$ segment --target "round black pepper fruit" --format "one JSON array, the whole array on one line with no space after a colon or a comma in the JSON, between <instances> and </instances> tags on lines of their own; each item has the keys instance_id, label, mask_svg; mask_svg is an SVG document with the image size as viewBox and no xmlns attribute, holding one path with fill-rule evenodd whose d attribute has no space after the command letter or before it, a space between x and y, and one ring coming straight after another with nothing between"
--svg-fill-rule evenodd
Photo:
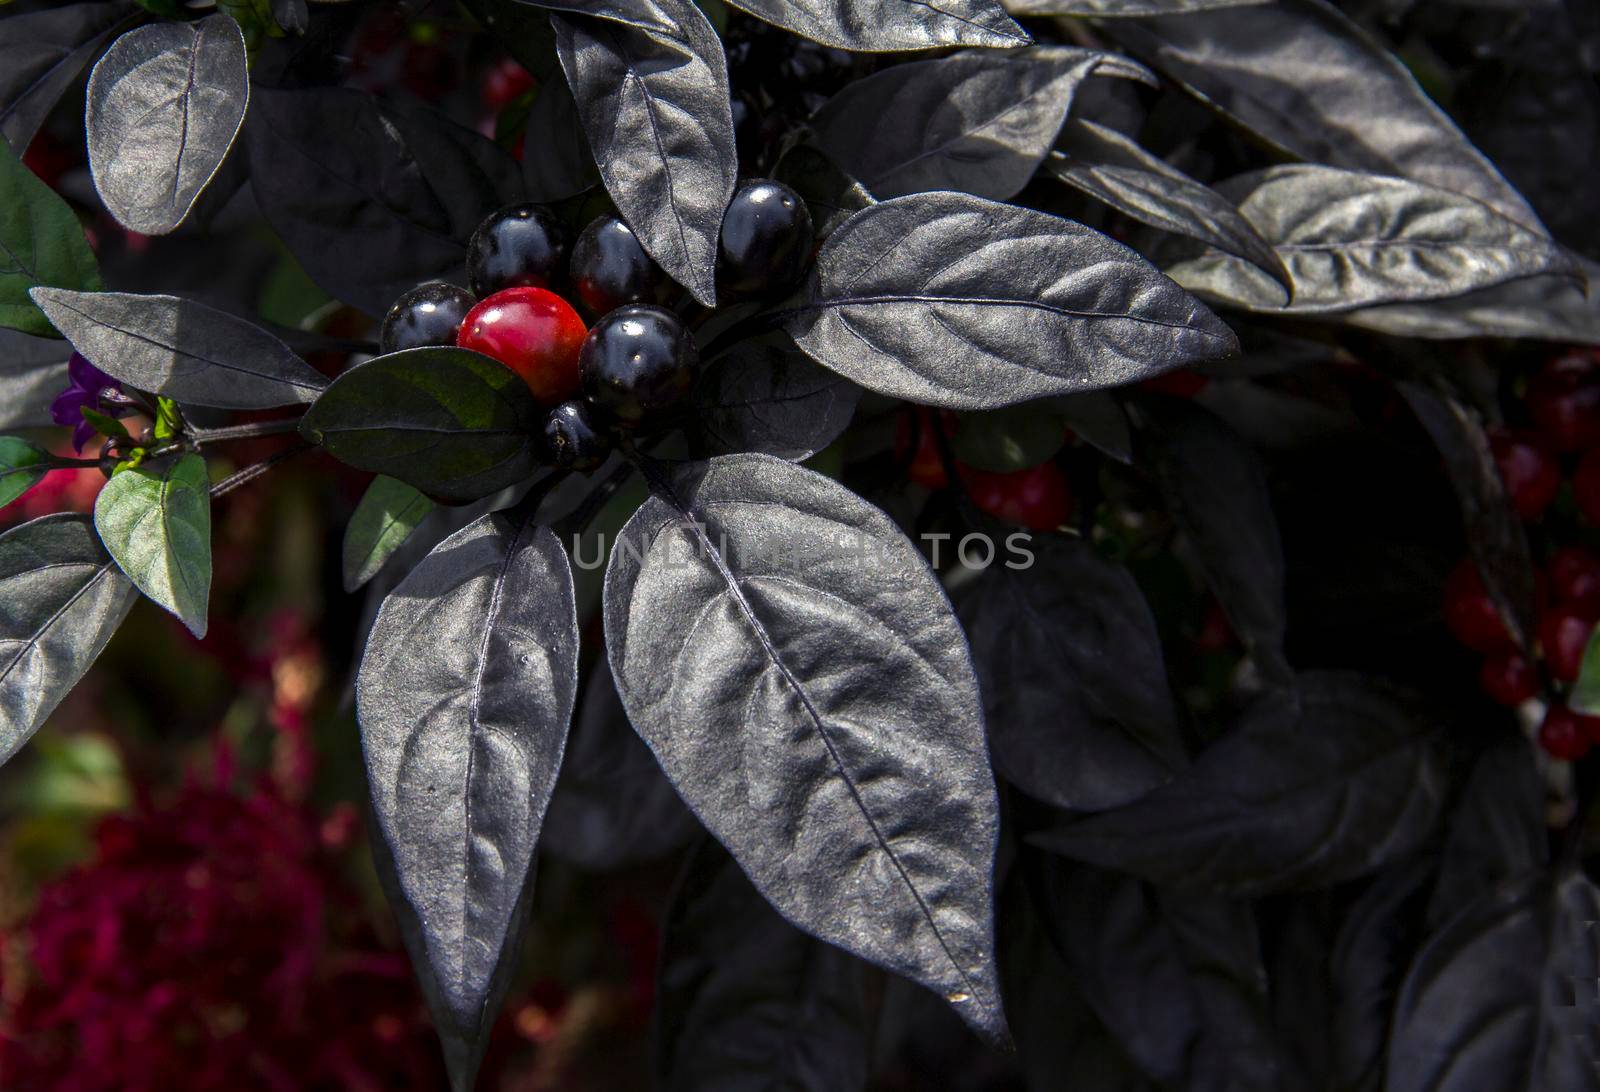
<instances>
[{"instance_id":1,"label":"round black pepper fruit","mask_svg":"<svg viewBox=\"0 0 1600 1092\"><path fill-rule=\"evenodd\" d=\"M380 328L380 351L385 354L418 347L455 345L459 325L477 301L466 289L444 282L437 281L421 284L402 295L389 310Z\"/></svg>"},{"instance_id":2,"label":"round black pepper fruit","mask_svg":"<svg viewBox=\"0 0 1600 1092\"><path fill-rule=\"evenodd\" d=\"M617 216L608 214L595 218L581 233L573 248L570 269L571 284L581 304L591 317L599 316L626 304L656 302L665 279L663 272L645 250L630 227Z\"/></svg>"},{"instance_id":3,"label":"round black pepper fruit","mask_svg":"<svg viewBox=\"0 0 1600 1092\"><path fill-rule=\"evenodd\" d=\"M813 245L813 224L805 203L793 189L779 182L764 179L748 179L740 184L729 203L721 229L717 274L719 290L729 296L749 298L774 295L792 287L802 276Z\"/></svg>"},{"instance_id":4,"label":"round black pepper fruit","mask_svg":"<svg viewBox=\"0 0 1600 1092\"><path fill-rule=\"evenodd\" d=\"M565 224L547 207L535 204L522 204L502 208L483 221L470 238L467 259L469 285L479 298L513 287L553 288L558 285L567 265L571 239Z\"/></svg>"},{"instance_id":5,"label":"round black pepper fruit","mask_svg":"<svg viewBox=\"0 0 1600 1092\"><path fill-rule=\"evenodd\" d=\"M603 416L625 428L635 428L681 401L694 387L698 371L698 351L691 334L676 315L660 307L634 304L615 309L596 322L586 337L579 354L580 379L584 396Z\"/></svg>"},{"instance_id":6,"label":"round black pepper fruit","mask_svg":"<svg viewBox=\"0 0 1600 1092\"><path fill-rule=\"evenodd\" d=\"M574 399L560 404L550 411L543 430L546 451L553 464L567 470L588 471L595 469L604 462L612 447L611 437L594 421L592 411L585 401Z\"/></svg>"}]
</instances>

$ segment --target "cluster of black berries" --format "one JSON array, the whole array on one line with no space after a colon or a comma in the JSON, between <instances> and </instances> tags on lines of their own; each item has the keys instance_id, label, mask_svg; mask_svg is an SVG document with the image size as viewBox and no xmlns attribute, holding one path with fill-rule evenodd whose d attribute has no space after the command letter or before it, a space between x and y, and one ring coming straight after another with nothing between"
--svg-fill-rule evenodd
<instances>
[{"instance_id":1,"label":"cluster of black berries","mask_svg":"<svg viewBox=\"0 0 1600 1092\"><path fill-rule=\"evenodd\" d=\"M491 356L518 374L548 411L543 435L550 461L563 468L589 471L606 459L616 436L657 422L691 393L699 374L699 353L693 334L678 313L661 305L674 287L625 222L610 213L593 219L573 243L565 223L546 206L527 204L502 208L484 221L471 238L467 262L470 291L445 282L425 283L400 296L381 324L380 349L385 353L432 346L459 346ZM791 288L803 273L813 242L812 222L804 203L787 185L753 178L740 183L724 218L718 257L718 291L731 300L766 298ZM578 308L560 293L569 290Z\"/></svg>"}]
</instances>

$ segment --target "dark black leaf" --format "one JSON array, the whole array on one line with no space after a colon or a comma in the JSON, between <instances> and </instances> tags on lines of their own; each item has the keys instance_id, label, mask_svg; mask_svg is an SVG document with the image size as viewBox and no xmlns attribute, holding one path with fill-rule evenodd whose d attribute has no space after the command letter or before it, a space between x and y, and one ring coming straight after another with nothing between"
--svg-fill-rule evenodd
<instances>
[{"instance_id":1,"label":"dark black leaf","mask_svg":"<svg viewBox=\"0 0 1600 1092\"><path fill-rule=\"evenodd\" d=\"M455 348L419 348L377 357L346 371L317 399L300 424L301 434L349 465L394 477L431 496L452 500L474 500L525 480L537 466L538 436L544 413L521 378L498 361L470 350Z\"/></svg>"},{"instance_id":2,"label":"dark black leaf","mask_svg":"<svg viewBox=\"0 0 1600 1092\"><path fill-rule=\"evenodd\" d=\"M760 452L799 462L832 443L850 423L861 392L859 387L831 371L819 367L803 354L782 346L746 342L723 356L709 369L698 392L693 427L702 445L716 452Z\"/></svg>"},{"instance_id":3,"label":"dark black leaf","mask_svg":"<svg viewBox=\"0 0 1600 1092\"><path fill-rule=\"evenodd\" d=\"M1337 321L1397 337L1443 339L1492 337L1519 338L1562 343L1600 344L1600 295L1591 297L1582 286L1566 275L1543 275L1511 281L1447 299L1411 304L1388 304L1338 314ZM1596 283L1596 269L1581 265L1590 284Z\"/></svg>"},{"instance_id":4,"label":"dark black leaf","mask_svg":"<svg viewBox=\"0 0 1600 1092\"><path fill-rule=\"evenodd\" d=\"M1100 558L1087 542L1036 535L1026 546L1030 559L991 566L958 595L958 613L971 644L985 700L994 763L999 774L1037 798L1068 809L1098 810L1126 804L1168 781L1187 765L1153 618L1138 585L1124 568Z\"/></svg>"},{"instance_id":5,"label":"dark black leaf","mask_svg":"<svg viewBox=\"0 0 1600 1092\"><path fill-rule=\"evenodd\" d=\"M1049 395L1128 383L1176 366L1228 355L1238 348L1234 335L1218 318L1133 251L1078 223L950 191L899 198L866 208L840 226L823 246L809 289L809 299L789 317L788 328L807 355L873 391L926 404L964 409L991 408Z\"/></svg>"},{"instance_id":6,"label":"dark black leaf","mask_svg":"<svg viewBox=\"0 0 1600 1092\"><path fill-rule=\"evenodd\" d=\"M50 403L68 384L66 366L72 351L70 346L58 338L35 337L15 331L0 329L0 428L8 429L51 425Z\"/></svg>"},{"instance_id":7,"label":"dark black leaf","mask_svg":"<svg viewBox=\"0 0 1600 1092\"><path fill-rule=\"evenodd\" d=\"M1255 918L1248 903L1219 897L1164 893L1128 876L1047 860L1030 862L1029 879L1050 932L1064 954L1090 1006L1140 1068L1164 1084L1204 1092L1276 1091L1280 1084Z\"/></svg>"},{"instance_id":8,"label":"dark black leaf","mask_svg":"<svg viewBox=\"0 0 1600 1092\"><path fill-rule=\"evenodd\" d=\"M0 683L0 763L8 760L32 735L102 651L138 595L102 547L88 515L60 514L39 518L0 535Z\"/></svg>"},{"instance_id":9,"label":"dark black leaf","mask_svg":"<svg viewBox=\"0 0 1600 1092\"><path fill-rule=\"evenodd\" d=\"M1506 883L1453 916L1417 955L1396 1003L1388 1046L1386 1089L1410 1092L1591 1092L1600 1086L1600 1019L1596 1018L1596 986L1600 971L1600 890L1578 871L1557 875L1537 871Z\"/></svg>"},{"instance_id":10,"label":"dark black leaf","mask_svg":"<svg viewBox=\"0 0 1600 1092\"><path fill-rule=\"evenodd\" d=\"M781 158L773 171L773 177L794 189L806 201L818 238L825 238L854 213L873 204L875 200L860 181L849 176L821 150L809 144L799 144L789 149Z\"/></svg>"},{"instance_id":11,"label":"dark black leaf","mask_svg":"<svg viewBox=\"0 0 1600 1092\"><path fill-rule=\"evenodd\" d=\"M1534 750L1521 735L1506 733L1476 759L1450 817L1428 913L1428 921L1436 927L1507 879L1543 867L1550 857L1545 821L1545 786L1536 764Z\"/></svg>"},{"instance_id":12,"label":"dark black leaf","mask_svg":"<svg viewBox=\"0 0 1600 1092\"><path fill-rule=\"evenodd\" d=\"M1422 939L1422 911L1430 874L1422 861L1402 862L1377 877L1344 914L1326 959L1331 1025L1320 1031L1327 1036L1333 1074L1330 1087L1355 1090L1380 1088L1390 1013L1409 959Z\"/></svg>"},{"instance_id":13,"label":"dark black leaf","mask_svg":"<svg viewBox=\"0 0 1600 1092\"><path fill-rule=\"evenodd\" d=\"M309 12L307 0L272 0L272 12L274 20L281 29L292 34L304 34L309 26Z\"/></svg>"},{"instance_id":14,"label":"dark black leaf","mask_svg":"<svg viewBox=\"0 0 1600 1092\"><path fill-rule=\"evenodd\" d=\"M1442 726L1408 691L1362 676L1323 673L1301 675L1295 689L1270 692L1256 702L1226 735L1202 753L1189 773L1125 808L1066 823L1033 839L1055 852L1180 888L1207 889L1243 895L1326 886L1363 875L1413 850L1430 834L1446 794Z\"/></svg>"},{"instance_id":15,"label":"dark black leaf","mask_svg":"<svg viewBox=\"0 0 1600 1092\"><path fill-rule=\"evenodd\" d=\"M1280 684L1292 676L1283 652L1287 622L1284 598L1285 568L1282 546L1263 465L1255 450L1221 419L1197 406L1170 398L1141 402L1140 413L1154 426L1140 430L1144 459L1154 473L1173 519L1189 539L1207 579L1229 621L1268 680Z\"/></svg>"},{"instance_id":16,"label":"dark black leaf","mask_svg":"<svg viewBox=\"0 0 1600 1092\"><path fill-rule=\"evenodd\" d=\"M1007 939L1002 953L1008 1009L1012 1011L1019 1066L1028 1092L1060 1092L1068 1074L1073 1086L1096 1092L1152 1092L1158 1086L1139 1071L1089 1007L1060 954L1044 934L1045 930L1028 899L1009 895L1004 900L1003 934Z\"/></svg>"},{"instance_id":17,"label":"dark black leaf","mask_svg":"<svg viewBox=\"0 0 1600 1092\"><path fill-rule=\"evenodd\" d=\"M1418 382L1402 381L1396 386L1438 448L1460 504L1468 548L1489 593L1512 634L1526 649L1534 637L1538 578L1523 523L1511 507L1486 431L1478 413L1456 397L1438 393Z\"/></svg>"},{"instance_id":18,"label":"dark black leaf","mask_svg":"<svg viewBox=\"0 0 1600 1092\"><path fill-rule=\"evenodd\" d=\"M173 297L41 288L31 293L34 300L79 353L108 374L139 389L165 395L181 403L239 409L259 409L313 401L327 385L327 380L273 335L243 319L190 300Z\"/></svg>"},{"instance_id":19,"label":"dark black leaf","mask_svg":"<svg viewBox=\"0 0 1600 1092\"><path fill-rule=\"evenodd\" d=\"M771 909L721 845L706 837L689 857L664 924L654 1039L657 1086L665 1092L750 1092L779 1085L790 1092L848 1092L864 1088L868 1077L871 1030L865 992L864 963L797 930Z\"/></svg>"},{"instance_id":20,"label":"dark black leaf","mask_svg":"<svg viewBox=\"0 0 1600 1092\"><path fill-rule=\"evenodd\" d=\"M1277 254L1230 202L1208 187L1181 172L1119 132L1086 119L1073 118L1064 126L1058 152L1052 152L1043 166L1047 173L1133 218L1166 231L1187 236L1253 263L1286 288L1291 286L1290 274Z\"/></svg>"},{"instance_id":21,"label":"dark black leaf","mask_svg":"<svg viewBox=\"0 0 1600 1092\"><path fill-rule=\"evenodd\" d=\"M541 86L560 73L554 47L554 32L548 16L549 10L562 10L553 6L538 5L522 0L462 0L462 4L478 21L489 35L538 80Z\"/></svg>"},{"instance_id":22,"label":"dark black leaf","mask_svg":"<svg viewBox=\"0 0 1600 1092\"><path fill-rule=\"evenodd\" d=\"M1010 18L997 0L944 0L937 5L914 0L739 0L733 5L768 22L825 45L856 51L906 51L961 46L1009 48L1030 44L1031 38Z\"/></svg>"},{"instance_id":23,"label":"dark black leaf","mask_svg":"<svg viewBox=\"0 0 1600 1092\"><path fill-rule=\"evenodd\" d=\"M1073 15L1105 18L1120 17L1144 17L1190 13L1224 8L1260 5L1271 0L1009 0L1006 8L1013 14L1030 16Z\"/></svg>"},{"instance_id":24,"label":"dark black leaf","mask_svg":"<svg viewBox=\"0 0 1600 1092\"><path fill-rule=\"evenodd\" d=\"M18 152L26 148L54 106L112 35L144 15L132 2L117 1L52 5L8 18L0 38L0 135Z\"/></svg>"},{"instance_id":25,"label":"dark black leaf","mask_svg":"<svg viewBox=\"0 0 1600 1092\"><path fill-rule=\"evenodd\" d=\"M692 0L651 0L644 6L673 30L629 26L608 20L552 15L559 56L603 181L619 211L660 266L707 306L715 302L715 262L722 218L734 188L737 166L726 63L720 38Z\"/></svg>"},{"instance_id":26,"label":"dark black leaf","mask_svg":"<svg viewBox=\"0 0 1600 1092\"><path fill-rule=\"evenodd\" d=\"M127 229L149 235L167 234L182 223L226 156L244 120L250 92L244 32L230 15L218 14L191 23L165 22L144 26L120 37L94 67L89 81L85 121L90 165L96 190L109 212Z\"/></svg>"},{"instance_id":27,"label":"dark black leaf","mask_svg":"<svg viewBox=\"0 0 1600 1092\"><path fill-rule=\"evenodd\" d=\"M1539 230L1539 220L1523 199L1424 92L1406 67L1350 20L1322 0L1280 0L1276 3L1141 20L1121 20L1102 26L1152 66L1179 81L1204 100L1298 159L1377 174L1396 175L1477 198L1530 229Z\"/></svg>"},{"instance_id":28,"label":"dark black leaf","mask_svg":"<svg viewBox=\"0 0 1600 1092\"><path fill-rule=\"evenodd\" d=\"M576 691L578 637L570 566L558 538L526 517L497 513L482 517L435 548L384 602L368 640L357 683L358 717L377 826L403 901L396 909L414 924L412 957L440 1031L454 1088L469 1090L520 943L540 826L561 762Z\"/></svg>"},{"instance_id":29,"label":"dark black leaf","mask_svg":"<svg viewBox=\"0 0 1600 1092\"><path fill-rule=\"evenodd\" d=\"M1075 434L1107 456L1126 464L1133 463L1133 447L1132 430L1126 410L1115 396L1102 391L1060 396L1054 402L1053 409Z\"/></svg>"},{"instance_id":30,"label":"dark black leaf","mask_svg":"<svg viewBox=\"0 0 1600 1092\"><path fill-rule=\"evenodd\" d=\"M1154 80L1144 69L1114 54L1067 46L1042 46L1016 51L971 50L940 59L895 65L845 87L818 111L811 122L819 146L879 199L932 190L958 190L1002 201L1015 195L1029 181L1061 129L1079 85L1093 73Z\"/></svg>"},{"instance_id":31,"label":"dark black leaf","mask_svg":"<svg viewBox=\"0 0 1600 1092\"><path fill-rule=\"evenodd\" d=\"M730 850L764 895L784 916L808 932L932 988L975 1028L994 1039L1006 1035L993 962L993 872L998 817L976 683L966 645L940 585L922 557L888 517L827 478L766 455L736 455L681 467L671 484L672 500L657 494L639 509L616 542L604 587L608 652L628 716L691 809Z\"/></svg>"},{"instance_id":32,"label":"dark black leaf","mask_svg":"<svg viewBox=\"0 0 1600 1092\"><path fill-rule=\"evenodd\" d=\"M1574 271L1570 260L1556 243L1472 198L1408 180L1315 166L1283 166L1229 180L1221 190L1239 201L1239 212L1281 258L1292 278L1293 298L1285 307L1280 286L1252 263L1215 251L1168 269L1169 274L1189 289L1250 310L1299 314L1349 310L1357 307L1445 298L1542 273Z\"/></svg>"},{"instance_id":33,"label":"dark black leaf","mask_svg":"<svg viewBox=\"0 0 1600 1092\"><path fill-rule=\"evenodd\" d=\"M340 88L288 91L256 88L245 128L254 193L265 215L315 281L330 294L373 315L382 315L399 294L431 278L462 281L467 239L487 212L518 199L523 192L519 169L513 158L488 140L420 107L383 106L359 91Z\"/></svg>"},{"instance_id":34,"label":"dark black leaf","mask_svg":"<svg viewBox=\"0 0 1600 1092\"><path fill-rule=\"evenodd\" d=\"M541 851L590 871L606 871L659 858L686 845L702 828L677 795L655 759L628 722L606 661L602 657L595 665L583 693L541 839Z\"/></svg>"},{"instance_id":35,"label":"dark black leaf","mask_svg":"<svg viewBox=\"0 0 1600 1092\"><path fill-rule=\"evenodd\" d=\"M529 199L550 203L572 196L599 184L600 176L583 129L571 91L564 79L552 78L541 84L527 121L522 168Z\"/></svg>"}]
</instances>

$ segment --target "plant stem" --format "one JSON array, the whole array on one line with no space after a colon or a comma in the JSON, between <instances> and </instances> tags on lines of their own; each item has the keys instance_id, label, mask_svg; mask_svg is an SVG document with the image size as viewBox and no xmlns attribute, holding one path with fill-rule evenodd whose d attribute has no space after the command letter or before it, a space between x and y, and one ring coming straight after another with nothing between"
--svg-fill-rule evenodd
<instances>
[{"instance_id":1,"label":"plant stem","mask_svg":"<svg viewBox=\"0 0 1600 1092\"><path fill-rule=\"evenodd\" d=\"M196 445L242 439L249 439L283 434L297 431L301 418L285 419L250 423L213 429L207 429L191 427L188 431L191 438Z\"/></svg>"},{"instance_id":2,"label":"plant stem","mask_svg":"<svg viewBox=\"0 0 1600 1092\"><path fill-rule=\"evenodd\" d=\"M62 469L81 469L93 467L98 468L100 464L99 458L76 458L51 455L46 466L51 470Z\"/></svg>"},{"instance_id":3,"label":"plant stem","mask_svg":"<svg viewBox=\"0 0 1600 1092\"><path fill-rule=\"evenodd\" d=\"M210 492L211 499L216 499L262 475L276 465L294 456L314 449L315 445L307 443L301 443L276 453L268 458L240 470L212 486Z\"/></svg>"}]
</instances>

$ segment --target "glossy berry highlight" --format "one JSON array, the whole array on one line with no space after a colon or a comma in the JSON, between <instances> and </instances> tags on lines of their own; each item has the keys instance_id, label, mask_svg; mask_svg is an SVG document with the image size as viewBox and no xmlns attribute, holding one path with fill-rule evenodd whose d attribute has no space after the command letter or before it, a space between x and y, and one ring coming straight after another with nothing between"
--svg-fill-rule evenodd
<instances>
[{"instance_id":1,"label":"glossy berry highlight","mask_svg":"<svg viewBox=\"0 0 1600 1092\"><path fill-rule=\"evenodd\" d=\"M582 319L566 300L545 289L525 287L501 291L479 302L467 315L458 331L457 344L497 359L519 375L542 405L552 406L571 398L578 392L578 355L586 333Z\"/></svg>"},{"instance_id":2,"label":"glossy berry highlight","mask_svg":"<svg viewBox=\"0 0 1600 1092\"><path fill-rule=\"evenodd\" d=\"M677 316L663 308L645 305L628 305L610 312L595 324L583 343L579 363L583 395L609 419L626 428L636 428L681 402L692 390L698 376L698 351L692 336Z\"/></svg>"},{"instance_id":3,"label":"glossy berry highlight","mask_svg":"<svg viewBox=\"0 0 1600 1092\"><path fill-rule=\"evenodd\" d=\"M665 274L644 249L632 229L618 217L607 213L590 222L573 246L570 267L570 282L581 307L592 316L603 315L628 303L656 303L666 282Z\"/></svg>"},{"instance_id":4,"label":"glossy berry highlight","mask_svg":"<svg viewBox=\"0 0 1600 1092\"><path fill-rule=\"evenodd\" d=\"M569 233L564 223L544 205L522 204L503 208L484 220L470 239L467 258L469 283L474 293L481 297L515 287L551 288L558 285L566 270L571 245Z\"/></svg>"},{"instance_id":5,"label":"glossy berry highlight","mask_svg":"<svg viewBox=\"0 0 1600 1092\"><path fill-rule=\"evenodd\" d=\"M459 327L476 302L475 297L465 289L445 282L435 281L419 285L399 297L387 313L381 325L379 341L380 351L385 354L420 347L455 346Z\"/></svg>"},{"instance_id":6,"label":"glossy berry highlight","mask_svg":"<svg viewBox=\"0 0 1600 1092\"><path fill-rule=\"evenodd\" d=\"M593 418L593 413L588 404L580 399L574 399L556 406L547 417L543 432L546 454L554 465L564 469L586 472L597 468L611 452L613 445L610 437Z\"/></svg>"},{"instance_id":7,"label":"glossy berry highlight","mask_svg":"<svg viewBox=\"0 0 1600 1092\"><path fill-rule=\"evenodd\" d=\"M768 179L753 179L740 183L725 213L720 236L717 275L719 290L736 299L777 295L796 285L804 271L813 245L813 224L805 203L791 187Z\"/></svg>"}]
</instances>

